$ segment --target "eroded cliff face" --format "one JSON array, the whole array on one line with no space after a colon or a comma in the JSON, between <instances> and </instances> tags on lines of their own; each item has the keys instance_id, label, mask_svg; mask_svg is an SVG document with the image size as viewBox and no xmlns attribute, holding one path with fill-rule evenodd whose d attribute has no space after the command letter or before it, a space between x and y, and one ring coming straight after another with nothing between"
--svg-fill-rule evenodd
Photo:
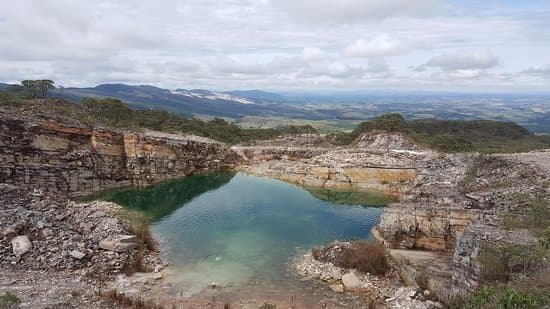
<instances>
[{"instance_id":1,"label":"eroded cliff face","mask_svg":"<svg viewBox=\"0 0 550 309\"><path fill-rule=\"evenodd\" d=\"M422 150L401 135L378 132L361 136L356 144L350 147L340 148L306 147L287 147L277 146L269 147L263 146L259 149L254 147L235 147L233 148L243 154L248 163L240 168L247 173L274 178L308 187L335 189L373 190L399 195L413 188L417 180L417 163L427 157L434 155L432 151Z\"/></svg>"},{"instance_id":2,"label":"eroded cliff face","mask_svg":"<svg viewBox=\"0 0 550 309\"><path fill-rule=\"evenodd\" d=\"M26 189L40 189L55 193L65 193L71 196L88 194L108 188L129 185L145 185L160 181L184 176L206 170L218 170L232 167L239 162L240 157L223 144L207 141L166 134L117 132L83 127L75 127L49 121L30 121L26 119L19 119L3 115L0 119L0 183L13 184Z\"/></svg>"},{"instance_id":3,"label":"eroded cliff face","mask_svg":"<svg viewBox=\"0 0 550 309\"><path fill-rule=\"evenodd\" d=\"M520 155L490 155L468 154L442 155L422 162L419 166L419 180L417 186L402 197L401 202L392 204L385 208L374 234L387 246L394 249L425 250L438 254L429 264L415 258L418 251L399 250L395 260L400 261L403 272L409 277L414 279L418 274L428 278L428 284L440 299L445 300L475 291L483 282L482 273L479 256L487 247L499 247L506 244L523 245L535 243L536 239L529 230L514 229L510 230L503 225L503 216L510 215L514 216L521 215L525 199L547 195L548 191L543 185L550 176L549 170L544 165L548 158L545 152ZM517 158L530 158L528 164ZM546 159L535 162L538 157ZM436 269L431 264L439 265Z\"/></svg>"}]
</instances>

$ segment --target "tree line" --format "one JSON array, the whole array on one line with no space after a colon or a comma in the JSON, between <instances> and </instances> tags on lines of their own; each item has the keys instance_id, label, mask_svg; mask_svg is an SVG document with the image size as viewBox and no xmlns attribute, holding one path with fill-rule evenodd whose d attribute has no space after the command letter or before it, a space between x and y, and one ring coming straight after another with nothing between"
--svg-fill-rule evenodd
<instances>
[{"instance_id":1,"label":"tree line","mask_svg":"<svg viewBox=\"0 0 550 309\"><path fill-rule=\"evenodd\" d=\"M39 80L23 80L20 84L12 85L8 87L2 92L1 97L5 98L9 97L13 97L25 99L43 99L48 97L50 90L55 89L55 82L51 80L47 79L43 79Z\"/></svg>"}]
</instances>

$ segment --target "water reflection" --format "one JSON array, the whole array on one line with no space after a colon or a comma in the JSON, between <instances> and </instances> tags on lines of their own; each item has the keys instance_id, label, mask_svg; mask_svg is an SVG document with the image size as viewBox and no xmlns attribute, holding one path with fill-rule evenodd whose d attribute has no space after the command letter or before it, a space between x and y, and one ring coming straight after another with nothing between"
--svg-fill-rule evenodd
<instances>
[{"instance_id":1,"label":"water reflection","mask_svg":"<svg viewBox=\"0 0 550 309\"><path fill-rule=\"evenodd\" d=\"M382 207L397 200L396 197L379 192L369 191L357 191L341 189L310 188L306 188L313 196L319 199L332 202L332 203L344 205L358 205L370 207Z\"/></svg>"},{"instance_id":2,"label":"water reflection","mask_svg":"<svg viewBox=\"0 0 550 309\"><path fill-rule=\"evenodd\" d=\"M200 195L212 190L214 190L228 183L234 176L235 172L217 172L197 175L160 183L143 188L132 187L107 191L95 196L89 197L90 200L100 200L113 202L140 212L151 222L159 221L173 213L176 210Z\"/></svg>"}]
</instances>

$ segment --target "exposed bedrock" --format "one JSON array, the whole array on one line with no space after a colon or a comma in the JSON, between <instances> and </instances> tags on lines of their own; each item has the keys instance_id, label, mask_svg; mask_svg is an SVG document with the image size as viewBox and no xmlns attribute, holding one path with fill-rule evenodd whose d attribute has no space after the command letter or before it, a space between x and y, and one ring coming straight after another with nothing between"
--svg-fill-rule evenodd
<instances>
[{"instance_id":1,"label":"exposed bedrock","mask_svg":"<svg viewBox=\"0 0 550 309\"><path fill-rule=\"evenodd\" d=\"M402 135L379 132L362 135L353 146L342 148L331 148L300 146L286 147L275 145L271 147L265 146L259 147L232 147L241 154L248 163L240 168L247 173L274 178L308 187L336 189L374 190L395 194L402 194L413 188L417 181L417 163L427 157L434 155L431 151L423 150L410 142Z\"/></svg>"},{"instance_id":2,"label":"exposed bedrock","mask_svg":"<svg viewBox=\"0 0 550 309\"><path fill-rule=\"evenodd\" d=\"M99 129L67 126L56 122L23 120L0 115L0 183L13 184L25 189L40 189L55 193L66 193L71 196L88 194L108 188L129 185L145 185L164 180L185 176L201 171L231 168L242 158L223 144L201 139L186 138L181 136L157 133L135 133L110 131Z\"/></svg>"},{"instance_id":3,"label":"exposed bedrock","mask_svg":"<svg viewBox=\"0 0 550 309\"><path fill-rule=\"evenodd\" d=\"M527 154L498 155L461 154L437 156L421 162L418 166L419 179L417 185L401 198L401 202L390 204L382 213L380 221L373 234L389 248L410 250L392 250L392 254L401 267L402 275L414 284L418 278L427 278L428 285L440 299L445 300L474 291L483 283L482 270L479 260L480 254L488 247L500 247L507 244L524 245L535 243L537 240L528 229L510 229L504 226L504 216L524 216L529 200L547 197L549 192L544 186L550 178L550 170L547 165L548 152L535 152ZM435 255L429 259L421 259L414 249L428 251Z\"/></svg>"}]
</instances>

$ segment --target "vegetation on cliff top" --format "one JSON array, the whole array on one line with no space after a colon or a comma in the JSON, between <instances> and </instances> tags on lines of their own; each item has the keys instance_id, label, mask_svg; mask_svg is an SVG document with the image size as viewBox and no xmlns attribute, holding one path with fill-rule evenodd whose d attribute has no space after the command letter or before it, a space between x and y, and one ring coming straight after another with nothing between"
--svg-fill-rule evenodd
<instances>
[{"instance_id":1,"label":"vegetation on cliff top","mask_svg":"<svg viewBox=\"0 0 550 309\"><path fill-rule=\"evenodd\" d=\"M162 110L151 109L147 110L136 110L130 108L120 100L107 98L103 99L85 98L80 106L61 99L33 100L27 100L15 97L5 92L0 95L0 105L10 108L30 110L36 114L59 120L59 121L84 125L103 125L110 128L138 130L143 129L175 133L195 134L201 136L232 144L259 140L272 139L282 135L289 134L317 133L311 125L299 126L290 126L266 129L246 129L220 118L215 118L209 121L205 121L194 118L189 118Z\"/></svg>"},{"instance_id":2,"label":"vegetation on cliff top","mask_svg":"<svg viewBox=\"0 0 550 309\"><path fill-rule=\"evenodd\" d=\"M485 152L489 153L506 152L519 152L550 147L550 136L536 136L516 123L485 120L455 120L421 119L407 121L400 113L381 115L371 121L362 122L350 133L336 133L328 135L327 140L336 145L349 145L363 133L379 130L403 133L418 144L445 152ZM132 109L118 99L104 98L105 99L84 98L81 106L58 99L50 99L43 108L51 109L50 113L56 112L61 116L70 117L93 124L101 124L111 127L125 129L146 129L177 133L189 133L211 138L228 143L239 143L276 138L281 135L289 134L316 133L312 125L292 126L264 129L246 129L220 118L204 121L156 109ZM0 92L0 104L6 106L20 106L22 99L46 98L49 90L54 87L53 81L45 80L31 81L29 80Z\"/></svg>"},{"instance_id":3,"label":"vegetation on cliff top","mask_svg":"<svg viewBox=\"0 0 550 309\"><path fill-rule=\"evenodd\" d=\"M333 144L344 145L350 144L363 133L380 130L403 133L419 144L445 152L486 152L490 153L503 152L517 152L550 147L550 136L537 136L531 133L526 129L515 123L484 120L474 120L468 121L454 120L422 119L407 121L401 114L388 114L375 118L374 120L360 123L352 133L338 133L327 136Z\"/></svg>"}]
</instances>

